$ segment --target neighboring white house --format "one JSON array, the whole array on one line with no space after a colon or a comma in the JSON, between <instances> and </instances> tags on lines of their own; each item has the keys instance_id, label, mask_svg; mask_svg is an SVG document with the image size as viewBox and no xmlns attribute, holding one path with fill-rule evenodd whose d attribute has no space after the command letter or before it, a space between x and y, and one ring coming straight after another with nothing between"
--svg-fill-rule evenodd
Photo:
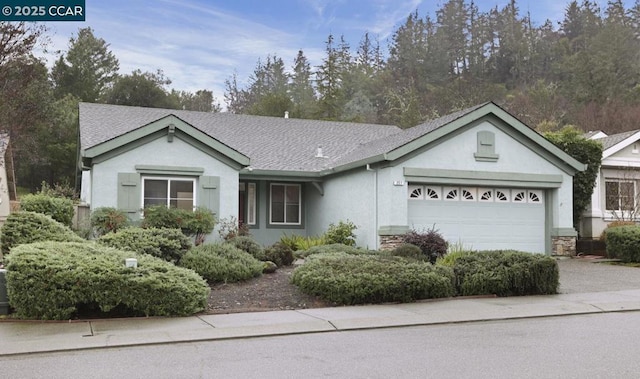
<instances>
[{"instance_id":1,"label":"neighboring white house","mask_svg":"<svg viewBox=\"0 0 640 379\"><path fill-rule=\"evenodd\" d=\"M635 130L608 136L602 131L588 133L585 137L601 142L603 147L603 153L600 171L597 177L590 206L586 209L581 218L580 235L584 238L598 238L611 221L637 221L640 217L640 190L638 186L640 178L640 130Z\"/></svg>"},{"instance_id":2,"label":"neighboring white house","mask_svg":"<svg viewBox=\"0 0 640 379\"><path fill-rule=\"evenodd\" d=\"M575 173L585 169L584 165L566 154L536 132L493 103L481 104L405 130L395 126L322 121L80 103L80 156L82 167L82 199L92 207L114 206L127 211L132 219L139 218L143 207L157 203L188 208L203 206L211 209L219 219L237 218L249 226L255 239L262 244L272 244L284 234L319 235L332 223L348 219L356 224L357 244L373 249L391 247L407 230L437 228L450 242L460 242L475 249L510 249L559 254L574 253L576 232L572 226L572 180Z\"/></svg>"}]
</instances>

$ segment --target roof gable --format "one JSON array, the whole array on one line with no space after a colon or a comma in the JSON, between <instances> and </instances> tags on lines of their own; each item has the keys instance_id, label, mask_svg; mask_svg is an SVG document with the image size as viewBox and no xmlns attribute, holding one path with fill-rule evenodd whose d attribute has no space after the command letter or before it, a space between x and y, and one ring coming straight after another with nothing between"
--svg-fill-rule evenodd
<instances>
[{"instance_id":1,"label":"roof gable","mask_svg":"<svg viewBox=\"0 0 640 379\"><path fill-rule=\"evenodd\" d=\"M602 159L605 159L613 155L634 143L640 140L640 130L633 130L608 136L601 138L595 139L602 143L603 149L603 155Z\"/></svg>"},{"instance_id":2,"label":"roof gable","mask_svg":"<svg viewBox=\"0 0 640 379\"><path fill-rule=\"evenodd\" d=\"M378 140L362 146L359 150L344 158L341 163L345 169L365 163L373 163L381 161L393 161L401 158L413 152L450 135L460 129L482 119L496 119L509 126L504 131L518 138L522 142L538 150L550 161L565 171L573 174L578 171L584 171L587 167L573 158L542 136L492 102L489 102L460 111L425 123L398 133L383 140Z\"/></svg>"},{"instance_id":3,"label":"roof gable","mask_svg":"<svg viewBox=\"0 0 640 379\"><path fill-rule=\"evenodd\" d=\"M128 131L115 137L96 144L83 150L83 158L92 159L122 148L137 141L143 140L146 137L159 132L166 131L167 138L170 140L178 130L212 150L217 152L233 162L241 166L248 166L250 163L249 157L246 156L206 134L174 115L169 115L134 129Z\"/></svg>"}]
</instances>

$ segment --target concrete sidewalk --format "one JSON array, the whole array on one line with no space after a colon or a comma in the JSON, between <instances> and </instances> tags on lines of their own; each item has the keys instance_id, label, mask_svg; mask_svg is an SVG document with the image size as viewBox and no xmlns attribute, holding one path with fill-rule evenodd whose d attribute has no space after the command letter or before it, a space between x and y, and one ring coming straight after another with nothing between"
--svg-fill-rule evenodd
<instances>
[{"instance_id":1,"label":"concrete sidewalk","mask_svg":"<svg viewBox=\"0 0 640 379\"><path fill-rule=\"evenodd\" d=\"M511 297L503 298L460 298L401 304L354 306L268 312L261 312L195 316L180 318L141 318L98 320L67 322L0 321L0 356L35 353L101 348L266 336L365 329L511 319L640 310L640 289L607 292L575 293L546 296Z\"/></svg>"}]
</instances>

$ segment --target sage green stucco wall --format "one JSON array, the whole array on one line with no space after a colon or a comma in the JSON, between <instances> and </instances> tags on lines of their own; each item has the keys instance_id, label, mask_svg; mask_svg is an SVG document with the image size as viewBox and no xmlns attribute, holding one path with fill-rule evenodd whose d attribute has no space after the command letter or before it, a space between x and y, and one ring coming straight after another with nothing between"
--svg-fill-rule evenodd
<instances>
[{"instance_id":1,"label":"sage green stucco wall","mask_svg":"<svg viewBox=\"0 0 640 379\"><path fill-rule=\"evenodd\" d=\"M118 183L117 177L118 173L136 173L135 165L167 166L200 167L204 169L203 176L215 176L220 177L220 212L215 216L219 218L237 217L238 207L238 174L237 170L208 155L178 138L174 138L172 142L168 142L165 135L146 144L104 161L93 165L93 171L90 178L91 186L90 194L91 204L91 209L104 206L117 207ZM218 236L214 231L212 237ZM196 197L199 195L196 188Z\"/></svg>"},{"instance_id":2,"label":"sage green stucco wall","mask_svg":"<svg viewBox=\"0 0 640 379\"><path fill-rule=\"evenodd\" d=\"M550 197L546 200L551 201L551 228L572 228L572 176L568 174L524 144L518 141L489 122L485 121L472 128L465 128L457 135L425 151L415 153L401 163L393 167L380 171L379 192L381 196L381 209L385 209L385 219L380 221L380 225L401 225L406 224L407 190L407 183L403 174L404 167L446 170L456 170L482 172L502 172L518 174L556 175L562 176L562 183L559 189L549 189ZM492 132L495 136L495 153L500 156L496 162L476 161L474 154L477 150L477 132L482 130ZM403 187L393 186L393 182L404 181ZM513 180L518 180L518 175L513 175Z\"/></svg>"},{"instance_id":3,"label":"sage green stucco wall","mask_svg":"<svg viewBox=\"0 0 640 379\"><path fill-rule=\"evenodd\" d=\"M324 196L310 184L307 199L307 230L310 235L320 235L326 231L330 223L336 224L340 221L351 221L358 227L355 231L357 245L363 247L376 248L377 239L376 222L377 212L375 191L376 187L376 171L367 171L366 165L342 174L326 178L322 184Z\"/></svg>"}]
</instances>

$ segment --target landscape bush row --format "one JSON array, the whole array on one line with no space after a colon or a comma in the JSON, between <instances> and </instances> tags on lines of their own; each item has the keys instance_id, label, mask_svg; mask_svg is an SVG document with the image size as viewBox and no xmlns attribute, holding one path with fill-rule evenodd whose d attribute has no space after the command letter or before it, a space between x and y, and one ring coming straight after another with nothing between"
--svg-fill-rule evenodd
<instances>
[{"instance_id":1,"label":"landscape bush row","mask_svg":"<svg viewBox=\"0 0 640 379\"><path fill-rule=\"evenodd\" d=\"M17 317L32 319L68 319L76 315L79 308L105 312L117 311L125 315L170 316L190 315L205 309L210 289L206 282L192 270L185 269L146 254L137 254L91 243L65 242L53 242L49 241L15 246L8 257L7 274L7 290L10 303ZM127 258L137 258L137 268L129 268L124 265Z\"/></svg>"},{"instance_id":2,"label":"landscape bush row","mask_svg":"<svg viewBox=\"0 0 640 379\"><path fill-rule=\"evenodd\" d=\"M619 226L606 228L606 246L607 256L610 258L616 258L626 263L640 263L640 226L636 225L623 225Z\"/></svg>"},{"instance_id":3,"label":"landscape bush row","mask_svg":"<svg viewBox=\"0 0 640 379\"><path fill-rule=\"evenodd\" d=\"M331 225L328 231L320 237L304 237L284 236L278 244L264 248L247 235L245 230L230 223L221 229L222 243L206 243L193 247L188 235L196 238L207 228L213 228L211 215L182 217L179 211L155 208L145 215L144 228L129 226L127 216L114 208L101 208L92 213L92 223L99 236L93 243L80 238L66 226L43 214L32 212L17 212L10 215L2 229L0 239L9 269L14 271L9 277L11 292L10 303L21 317L36 318L67 318L79 310L94 309L104 312L120 309L132 314L159 315L180 315L194 312L197 295L199 304L206 303L207 295L192 284L185 287L176 281L186 272L210 283L247 280L291 263L298 257L308 261L294 271L291 282L305 292L337 304L352 304L407 301L461 295L497 294L501 296L546 293L555 293L558 285L557 263L549 257L511 251L481 252L459 252L445 256L449 245L436 230L411 231L404 236L404 244L389 252L372 251L355 246L355 225L349 221ZM163 299L152 299L164 290L169 286L183 294L186 302L177 302L174 307L168 306ZM48 276L53 280L35 288L38 296L29 296L26 288L14 281ZM124 268L124 257L141 257L142 270ZM144 292L136 296L120 290L123 285ZM69 267L58 275L53 275L49 267ZM96 285L83 288L86 278L89 274ZM57 291L69 290L69 294L56 299ZM85 250L85 257L72 264L66 260L75 260ZM48 265L36 265L34 257ZM112 255L109 261L103 254ZM43 241L35 246L29 243ZM80 267L83 273L74 273Z\"/></svg>"},{"instance_id":4,"label":"landscape bush row","mask_svg":"<svg viewBox=\"0 0 640 379\"><path fill-rule=\"evenodd\" d=\"M387 302L405 302L423 299L462 295L496 295L500 296L546 294L555 294L559 285L559 273L557 263L553 258L548 256L508 250L502 251L464 251L456 253L447 260L434 265L424 258L405 257L403 251L398 257L397 250L386 253L355 254L346 252L336 252L308 255L308 262L296 269L292 276L292 283L296 285L304 292L337 304L357 304ZM407 249L404 245L401 250Z\"/></svg>"}]
</instances>

